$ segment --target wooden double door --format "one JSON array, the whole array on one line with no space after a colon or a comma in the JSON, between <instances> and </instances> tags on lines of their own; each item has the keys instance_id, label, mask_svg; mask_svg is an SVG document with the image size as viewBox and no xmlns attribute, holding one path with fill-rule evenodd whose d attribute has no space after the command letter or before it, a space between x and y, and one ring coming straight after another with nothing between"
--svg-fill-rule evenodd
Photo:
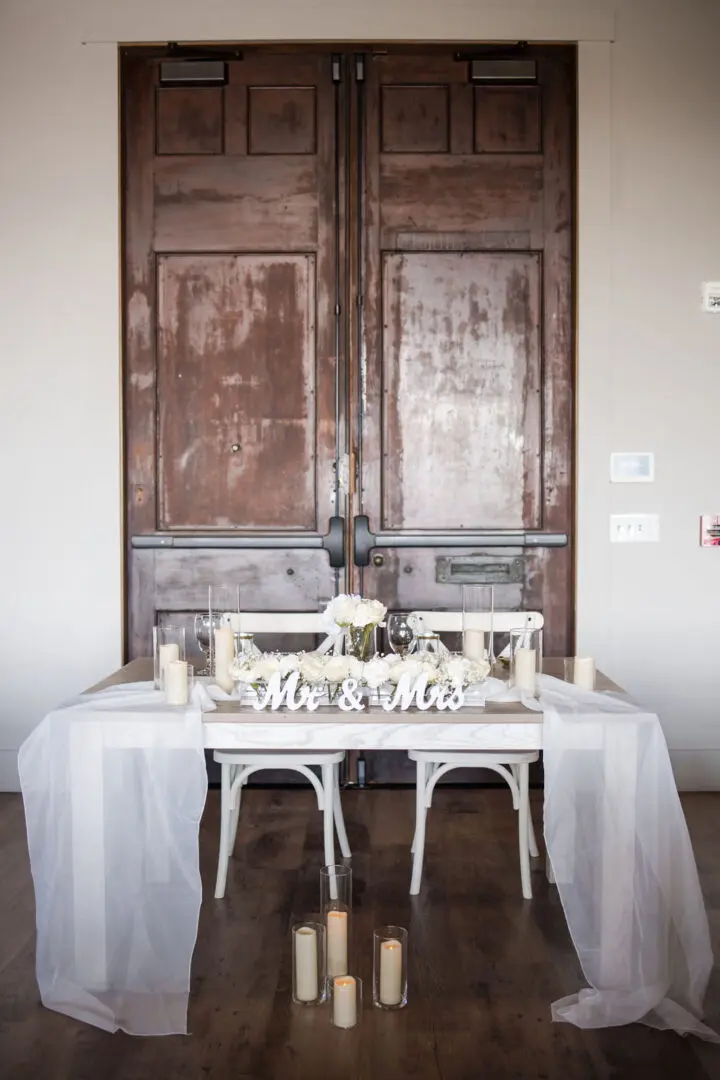
<instances>
[{"instance_id":1,"label":"wooden double door","mask_svg":"<svg viewBox=\"0 0 720 1080\"><path fill-rule=\"evenodd\" d=\"M319 599L345 589L379 598L391 608L458 608L463 582L494 583L497 607L541 610L546 615L546 653L560 655L573 645L573 319L575 54L569 47L528 48L537 77L521 83L472 81L472 61L451 46L356 50L246 48L184 81L178 59L138 48L122 55L125 442L128 655L147 655L153 622L187 620L206 605L208 583L238 583L244 607L259 610L316 610Z\"/></svg>"}]
</instances>

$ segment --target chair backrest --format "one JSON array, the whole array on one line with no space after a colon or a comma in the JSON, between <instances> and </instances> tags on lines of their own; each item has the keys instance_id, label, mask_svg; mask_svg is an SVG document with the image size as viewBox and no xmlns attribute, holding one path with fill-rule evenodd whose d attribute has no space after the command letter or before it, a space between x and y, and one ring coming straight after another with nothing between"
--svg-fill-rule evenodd
<instances>
[{"instance_id":1,"label":"chair backrest","mask_svg":"<svg viewBox=\"0 0 720 1080\"><path fill-rule=\"evenodd\" d=\"M545 623L542 613L523 611L518 612L504 611L495 611L492 615L488 613L474 613L474 621L478 630L490 631L492 618L493 631L499 633L507 633L512 629L520 628L529 629L541 629ZM428 632L439 633L447 633L462 632L463 624L463 611L424 611L416 610L411 613L422 620L423 625Z\"/></svg>"},{"instance_id":2,"label":"chair backrest","mask_svg":"<svg viewBox=\"0 0 720 1080\"><path fill-rule=\"evenodd\" d=\"M323 615L319 612L250 612L242 611L239 616L239 622L240 632L259 634L263 633L272 634L312 634L319 635L327 632L323 622Z\"/></svg>"}]
</instances>

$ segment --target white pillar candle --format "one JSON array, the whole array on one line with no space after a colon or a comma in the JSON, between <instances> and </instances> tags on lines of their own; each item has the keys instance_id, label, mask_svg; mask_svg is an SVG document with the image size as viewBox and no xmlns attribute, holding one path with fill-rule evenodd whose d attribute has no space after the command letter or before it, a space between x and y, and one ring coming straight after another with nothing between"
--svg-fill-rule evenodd
<instances>
[{"instance_id":1,"label":"white pillar candle","mask_svg":"<svg viewBox=\"0 0 720 1080\"><path fill-rule=\"evenodd\" d=\"M596 671L594 659L590 657L575 657L573 665L573 683L582 689L594 691Z\"/></svg>"},{"instance_id":2,"label":"white pillar candle","mask_svg":"<svg viewBox=\"0 0 720 1080\"><path fill-rule=\"evenodd\" d=\"M180 660L172 660L166 665L165 682L166 700L168 704L177 705L184 705L188 703L188 663Z\"/></svg>"},{"instance_id":3,"label":"white pillar candle","mask_svg":"<svg viewBox=\"0 0 720 1080\"><path fill-rule=\"evenodd\" d=\"M347 975L347 960L348 914L344 911L331 910L327 914L327 973L329 977Z\"/></svg>"},{"instance_id":4,"label":"white pillar candle","mask_svg":"<svg viewBox=\"0 0 720 1080\"><path fill-rule=\"evenodd\" d=\"M356 981L354 977L347 975L343 975L334 979L333 984L333 1022L335 1026L348 1029L354 1027L357 1022Z\"/></svg>"},{"instance_id":5,"label":"white pillar candle","mask_svg":"<svg viewBox=\"0 0 720 1080\"><path fill-rule=\"evenodd\" d=\"M160 685L161 689L166 686L166 671L169 663L179 660L179 645L176 643L161 644L158 649L158 670Z\"/></svg>"},{"instance_id":6,"label":"white pillar candle","mask_svg":"<svg viewBox=\"0 0 720 1080\"><path fill-rule=\"evenodd\" d=\"M229 694L233 688L233 680L230 675L230 667L234 658L234 634L231 627L221 627L214 630L215 653L214 657L215 667L215 682Z\"/></svg>"},{"instance_id":7,"label":"white pillar candle","mask_svg":"<svg viewBox=\"0 0 720 1080\"><path fill-rule=\"evenodd\" d=\"M484 631L475 629L468 629L463 632L463 655L468 659L472 661L481 661L485 659L485 635Z\"/></svg>"},{"instance_id":8,"label":"white pillar candle","mask_svg":"<svg viewBox=\"0 0 720 1080\"><path fill-rule=\"evenodd\" d=\"M302 927L295 932L295 993L298 1000L304 1002L316 1001L318 995L318 978L317 935L315 929L311 927Z\"/></svg>"},{"instance_id":9,"label":"white pillar candle","mask_svg":"<svg viewBox=\"0 0 720 1080\"><path fill-rule=\"evenodd\" d=\"M382 942L380 949L380 976L379 997L381 1004L388 1006L399 1005L402 999L402 975L403 959L401 942L395 939L389 939Z\"/></svg>"},{"instance_id":10,"label":"white pillar candle","mask_svg":"<svg viewBox=\"0 0 720 1080\"><path fill-rule=\"evenodd\" d=\"M536 653L535 649L517 648L514 654L514 683L517 688L534 694L536 687Z\"/></svg>"}]
</instances>

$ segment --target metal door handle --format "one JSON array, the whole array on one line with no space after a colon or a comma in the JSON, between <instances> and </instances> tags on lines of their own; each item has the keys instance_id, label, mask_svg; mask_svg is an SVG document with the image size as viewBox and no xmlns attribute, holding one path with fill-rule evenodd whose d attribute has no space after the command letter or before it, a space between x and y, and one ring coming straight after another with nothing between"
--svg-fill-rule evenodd
<instances>
[{"instance_id":1,"label":"metal door handle","mask_svg":"<svg viewBox=\"0 0 720 1080\"><path fill-rule=\"evenodd\" d=\"M437 548L506 547L528 547L532 548L563 547L568 543L567 533L535 532L520 530L460 532L456 533L388 532L373 534L370 529L369 519L365 514L354 517L353 529L354 535L354 561L356 566L368 566L370 562L370 553L373 548Z\"/></svg>"},{"instance_id":2,"label":"metal door handle","mask_svg":"<svg viewBox=\"0 0 720 1080\"><path fill-rule=\"evenodd\" d=\"M191 534L168 534L158 533L132 536L130 541L133 548L145 549L149 548L160 549L170 548L189 549L293 550L320 549L327 551L331 568L340 568L344 567L345 527L344 517L335 516L329 519L329 528L327 534L309 533L259 533L239 535Z\"/></svg>"}]
</instances>

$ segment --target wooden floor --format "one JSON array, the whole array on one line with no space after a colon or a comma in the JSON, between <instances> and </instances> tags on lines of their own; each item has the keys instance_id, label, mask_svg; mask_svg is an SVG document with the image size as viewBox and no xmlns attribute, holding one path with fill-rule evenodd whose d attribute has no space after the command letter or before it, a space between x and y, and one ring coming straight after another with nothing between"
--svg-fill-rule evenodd
<instances>
[{"instance_id":1,"label":"wooden floor","mask_svg":"<svg viewBox=\"0 0 720 1080\"><path fill-rule=\"evenodd\" d=\"M579 988L581 979L556 892L545 883L539 864L534 871L535 900L525 903L520 896L513 814L505 791L438 790L431 817L423 894L411 903L408 894L413 805L412 791L348 791L344 796L353 860L355 907L355 968L370 988L372 927L390 921L410 927L410 1005L401 1014L385 1014L366 1006L361 1029L347 1033L330 1029L327 1009L307 1010L290 1005L290 924L316 910L321 846L320 819L308 791L249 791L226 901L212 900L219 795L211 791L202 830L201 857L206 896L194 962L189 1037L149 1038L109 1035L41 1008L34 979L34 913L20 796L0 794L0 1079L5 1080L326 1080L460 1080L520 1078L571 1080L684 1080L720 1078L720 1047L638 1026L590 1033L550 1021L549 1002ZM708 905L716 954L720 951L720 795L691 795L683 798ZM713 976L707 1003L707 1021L720 1031L720 971Z\"/></svg>"}]
</instances>

